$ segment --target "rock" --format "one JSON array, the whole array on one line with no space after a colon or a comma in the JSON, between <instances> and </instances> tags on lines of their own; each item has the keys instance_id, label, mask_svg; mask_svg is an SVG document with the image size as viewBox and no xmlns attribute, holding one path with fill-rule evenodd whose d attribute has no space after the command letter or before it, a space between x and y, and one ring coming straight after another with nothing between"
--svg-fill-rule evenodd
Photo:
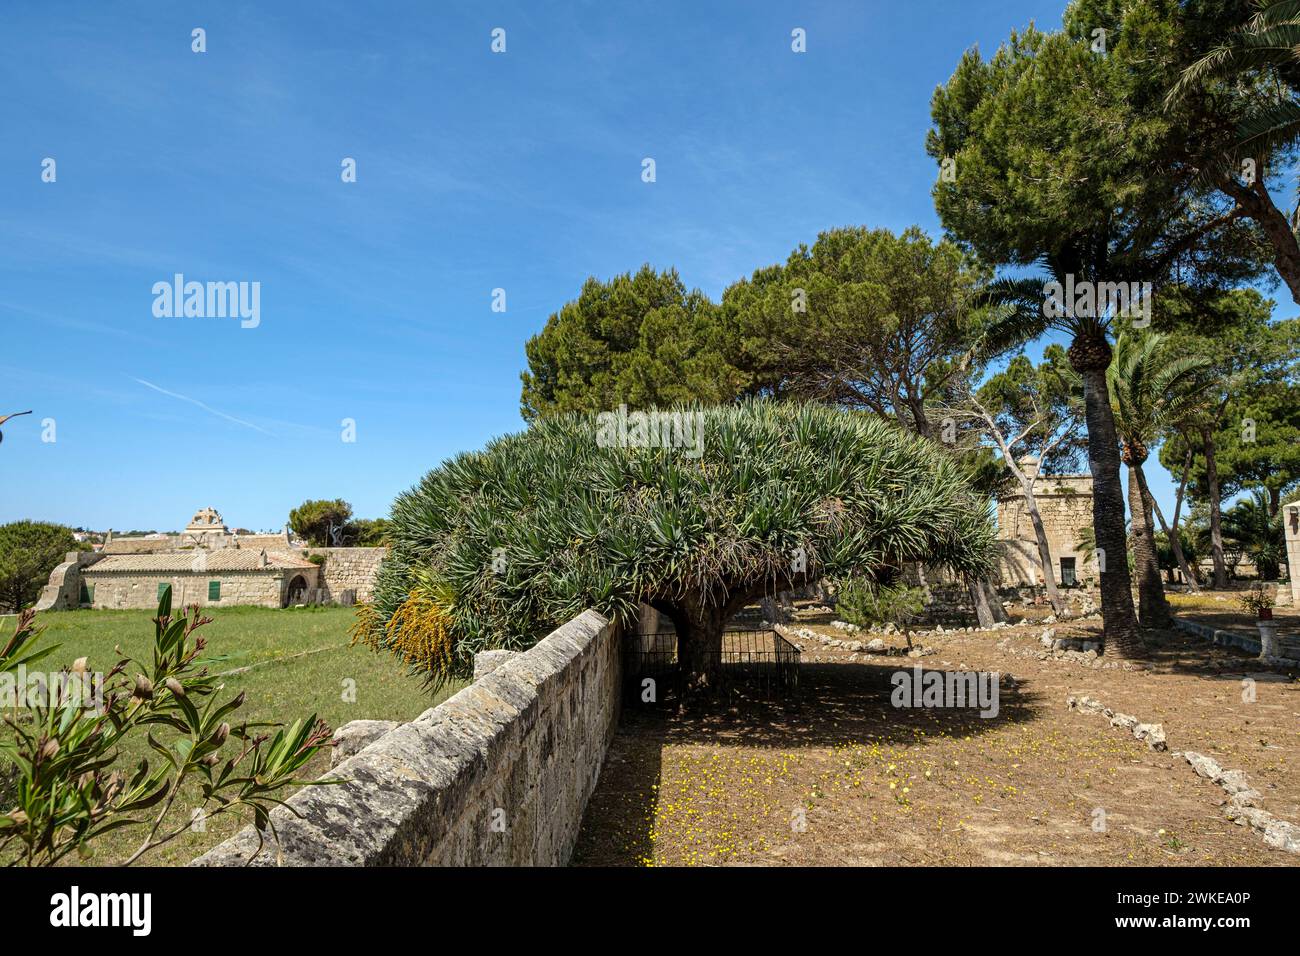
<instances>
[{"instance_id":1,"label":"rock","mask_svg":"<svg viewBox=\"0 0 1300 956\"><path fill-rule=\"evenodd\" d=\"M334 745L331 752L330 765L332 767L356 754L399 726L398 721L359 719L345 724L336 730L333 737Z\"/></svg>"},{"instance_id":2,"label":"rock","mask_svg":"<svg viewBox=\"0 0 1300 956\"><path fill-rule=\"evenodd\" d=\"M1111 719L1111 726L1120 727L1130 730L1135 730L1139 725L1137 718L1130 715L1116 713Z\"/></svg>"},{"instance_id":3,"label":"rock","mask_svg":"<svg viewBox=\"0 0 1300 956\"><path fill-rule=\"evenodd\" d=\"M1090 653L1095 656L1101 653L1101 645L1099 642L1091 641L1085 641L1081 643L1081 649L1086 653Z\"/></svg>"},{"instance_id":4,"label":"rock","mask_svg":"<svg viewBox=\"0 0 1300 956\"><path fill-rule=\"evenodd\" d=\"M1221 772L1216 781L1226 791L1231 794L1243 793L1251 789L1246 774L1240 770L1227 770Z\"/></svg>"},{"instance_id":5,"label":"rock","mask_svg":"<svg viewBox=\"0 0 1300 956\"><path fill-rule=\"evenodd\" d=\"M1056 632L1054 628L1047 628L1042 633L1040 637L1040 642L1045 646L1053 646Z\"/></svg>"},{"instance_id":6,"label":"rock","mask_svg":"<svg viewBox=\"0 0 1300 956\"><path fill-rule=\"evenodd\" d=\"M846 644L849 650L854 653L859 653L865 648L861 641L853 641Z\"/></svg>"},{"instance_id":7,"label":"rock","mask_svg":"<svg viewBox=\"0 0 1300 956\"><path fill-rule=\"evenodd\" d=\"M1294 824L1281 820L1275 819L1264 828L1264 840L1266 844L1293 854L1300 853L1300 828Z\"/></svg>"},{"instance_id":8,"label":"rock","mask_svg":"<svg viewBox=\"0 0 1300 956\"><path fill-rule=\"evenodd\" d=\"M1100 712L1101 706L1099 702L1085 695L1077 697L1071 695L1067 697L1067 710L1078 710L1084 713L1093 713Z\"/></svg>"},{"instance_id":9,"label":"rock","mask_svg":"<svg viewBox=\"0 0 1300 956\"><path fill-rule=\"evenodd\" d=\"M1212 759L1196 752L1188 751L1182 755L1199 775L1212 781L1217 781L1221 776L1223 772L1222 768Z\"/></svg>"},{"instance_id":10,"label":"rock","mask_svg":"<svg viewBox=\"0 0 1300 956\"><path fill-rule=\"evenodd\" d=\"M874 638L865 645L867 650L873 653L884 653L887 649L884 641L879 638Z\"/></svg>"},{"instance_id":11,"label":"rock","mask_svg":"<svg viewBox=\"0 0 1300 956\"><path fill-rule=\"evenodd\" d=\"M1167 749L1167 742L1166 735L1161 724L1138 724L1133 730L1134 736L1146 742L1150 750L1163 751Z\"/></svg>"}]
</instances>

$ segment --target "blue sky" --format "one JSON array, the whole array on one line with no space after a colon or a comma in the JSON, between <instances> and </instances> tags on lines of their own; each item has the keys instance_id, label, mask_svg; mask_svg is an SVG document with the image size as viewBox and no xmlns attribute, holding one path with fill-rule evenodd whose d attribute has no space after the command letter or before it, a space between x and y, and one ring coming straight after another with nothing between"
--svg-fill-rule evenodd
<instances>
[{"instance_id":1,"label":"blue sky","mask_svg":"<svg viewBox=\"0 0 1300 956\"><path fill-rule=\"evenodd\" d=\"M930 95L972 43L989 53L1016 27L1059 24L1062 0L930 0L924 3L569 3L478 3L51 3L9 6L0 36L0 128L0 414L31 408L36 414L8 423L0 451L0 521L30 517L95 528L179 528L197 507L215 505L233 526L277 528L305 497L346 497L361 517L385 515L394 496L450 455L522 426L517 404L525 343L588 277L669 265L710 295L836 225L940 230L929 193L936 171L923 149ZM232 318L155 318L152 285L179 273L193 280L260 282L260 325L248 329ZM793 28L807 30L807 54L790 52ZM357 160L357 183L340 181L343 158ZM657 182L641 182L642 158L656 159ZM193 28L206 29L207 53L191 52ZM41 182L43 158L56 159L57 182ZM490 32L506 30L506 53L492 54ZM492 289L506 289L506 313L491 311ZM55 442L41 441L43 418L55 420ZM1171 497L1163 470L1152 481L1162 500ZM355 420L356 442L342 441L342 420Z\"/></svg>"}]
</instances>

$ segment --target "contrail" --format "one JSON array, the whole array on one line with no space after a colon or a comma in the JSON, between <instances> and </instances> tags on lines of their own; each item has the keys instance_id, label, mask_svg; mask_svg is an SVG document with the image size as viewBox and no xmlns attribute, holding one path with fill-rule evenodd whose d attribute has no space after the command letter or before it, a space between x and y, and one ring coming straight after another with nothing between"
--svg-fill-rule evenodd
<instances>
[{"instance_id":1,"label":"contrail","mask_svg":"<svg viewBox=\"0 0 1300 956\"><path fill-rule=\"evenodd\" d=\"M196 399L164 389L145 380L134 378L137 383L147 387L167 396L190 403L210 413L219 417L254 430L274 438L274 434L257 425L222 412Z\"/></svg>"}]
</instances>

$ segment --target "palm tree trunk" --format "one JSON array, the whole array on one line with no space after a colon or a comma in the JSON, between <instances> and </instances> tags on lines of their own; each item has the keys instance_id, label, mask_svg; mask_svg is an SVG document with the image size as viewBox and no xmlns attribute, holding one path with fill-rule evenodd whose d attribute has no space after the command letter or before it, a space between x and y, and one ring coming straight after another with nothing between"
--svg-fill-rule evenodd
<instances>
[{"instance_id":1,"label":"palm tree trunk","mask_svg":"<svg viewBox=\"0 0 1300 956\"><path fill-rule=\"evenodd\" d=\"M1108 344L1102 341L1102 349L1094 342L1077 336L1070 352L1079 344L1083 360L1077 364L1072 360L1083 381L1088 442L1089 469L1093 479L1093 511L1095 540L1098 555L1105 652L1121 657L1139 657L1144 653L1134 612L1124 524L1125 507L1120 472L1119 442L1106 380L1106 370L1110 357ZM1105 361L1089 360L1088 352L1104 352Z\"/></svg>"},{"instance_id":2,"label":"palm tree trunk","mask_svg":"<svg viewBox=\"0 0 1300 956\"><path fill-rule=\"evenodd\" d=\"M1221 505L1214 436L1210 428L1204 427L1201 431L1207 474L1207 491L1209 500L1211 547L1213 563L1213 587L1217 590L1227 589L1227 573L1225 561L1221 523Z\"/></svg>"},{"instance_id":3,"label":"palm tree trunk","mask_svg":"<svg viewBox=\"0 0 1300 956\"><path fill-rule=\"evenodd\" d=\"M1140 472L1140 465L1130 463L1128 469L1129 485L1128 489L1135 568L1138 576L1139 604L1139 622L1145 628L1164 628L1170 625L1169 610L1160 574L1150 511L1147 505L1148 492L1144 494L1145 481Z\"/></svg>"}]
</instances>

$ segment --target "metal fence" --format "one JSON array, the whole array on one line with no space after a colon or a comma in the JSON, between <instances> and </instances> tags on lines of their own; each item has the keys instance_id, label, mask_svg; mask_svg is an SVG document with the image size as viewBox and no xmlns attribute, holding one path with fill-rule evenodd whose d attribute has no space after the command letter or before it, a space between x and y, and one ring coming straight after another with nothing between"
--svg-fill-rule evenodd
<instances>
[{"instance_id":1,"label":"metal fence","mask_svg":"<svg viewBox=\"0 0 1300 956\"><path fill-rule=\"evenodd\" d=\"M710 668L714 675L708 691L730 694L758 692L771 698L797 694L800 651L772 629L737 629L724 632L721 646ZM626 646L624 673L630 700L639 701L645 678L652 678L665 691L671 690L679 699L685 690L685 674L678 658L676 632L655 632L633 635Z\"/></svg>"}]
</instances>

